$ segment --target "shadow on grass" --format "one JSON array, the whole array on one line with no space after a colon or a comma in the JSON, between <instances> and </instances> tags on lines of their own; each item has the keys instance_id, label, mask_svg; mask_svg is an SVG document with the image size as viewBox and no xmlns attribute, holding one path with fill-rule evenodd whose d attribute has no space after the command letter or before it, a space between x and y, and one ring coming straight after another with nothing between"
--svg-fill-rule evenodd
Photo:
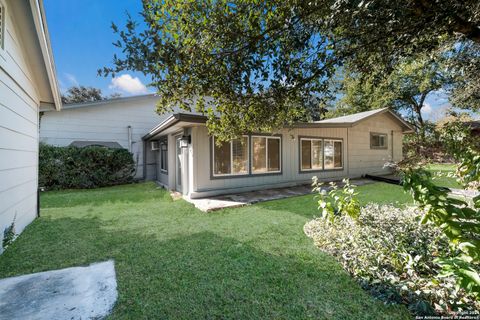
<instances>
[{"instance_id":1,"label":"shadow on grass","mask_svg":"<svg viewBox=\"0 0 480 320\"><path fill-rule=\"evenodd\" d=\"M269 318L295 319L316 318L330 319L365 318L409 318L403 308L386 307L381 303L372 299L357 286L353 281L331 258L322 255L314 256L271 254L231 238L204 231L160 240L158 234L143 234L142 230L120 231L114 229L111 222L92 217L54 219L46 217L35 221L0 258L0 277L22 274L88 264L114 258L118 282L119 298L111 318L137 319L142 318L169 318L173 319L220 318L254 319Z\"/></svg>"},{"instance_id":2,"label":"shadow on grass","mask_svg":"<svg viewBox=\"0 0 480 320\"><path fill-rule=\"evenodd\" d=\"M101 205L107 203L119 203L123 202L138 203L145 201L151 200L172 201L168 191L151 182L145 183L122 185L110 187L92 189L70 190L49 191L41 194L41 208L61 208L74 207L80 205Z\"/></svg>"}]
</instances>

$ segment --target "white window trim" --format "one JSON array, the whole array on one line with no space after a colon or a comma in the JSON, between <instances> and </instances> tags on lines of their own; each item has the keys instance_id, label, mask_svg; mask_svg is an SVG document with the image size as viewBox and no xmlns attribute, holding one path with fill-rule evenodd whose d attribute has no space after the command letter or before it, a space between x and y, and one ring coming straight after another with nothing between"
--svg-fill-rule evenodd
<instances>
[{"instance_id":1,"label":"white window trim","mask_svg":"<svg viewBox=\"0 0 480 320\"><path fill-rule=\"evenodd\" d=\"M322 138L300 138L300 151L299 149L300 157L300 171L306 171L304 172L313 171L323 171L324 169L324 139ZM302 141L310 141L310 146L311 150L310 153L310 157L311 165L313 162L312 141L321 141L322 143L321 154L322 152L322 166L321 168L317 168L303 169L302 166L303 161L302 148ZM331 170L333 169L328 169Z\"/></svg>"},{"instance_id":2,"label":"white window trim","mask_svg":"<svg viewBox=\"0 0 480 320\"><path fill-rule=\"evenodd\" d=\"M212 176L215 177L241 176L245 176L249 175L250 161L250 137L247 135L242 135L242 138L247 138L247 173L232 173L233 172L233 145L232 141L229 141L230 147L230 171L231 173L227 174L216 174L215 171L215 139L216 138L212 137Z\"/></svg>"},{"instance_id":3,"label":"white window trim","mask_svg":"<svg viewBox=\"0 0 480 320\"><path fill-rule=\"evenodd\" d=\"M339 170L344 169L344 147L343 140L339 139L326 138L322 139L324 140L322 145L323 153L323 170L326 171L335 170ZM340 142L341 144L341 151L342 149L341 155L342 161L342 165L341 167L325 168L325 141ZM333 143L334 152L333 157L333 162L335 166L335 147Z\"/></svg>"},{"instance_id":4,"label":"white window trim","mask_svg":"<svg viewBox=\"0 0 480 320\"><path fill-rule=\"evenodd\" d=\"M252 175L262 175L268 174L281 173L282 171L282 141L281 137L277 136L267 136L257 135L253 135L251 136L252 140L252 150L253 148L253 139L256 138L265 138L266 140L265 156L266 160L266 171L258 172L254 172L253 167L251 169ZM275 139L279 140L279 170L275 171L268 171L268 139ZM252 165L253 163L253 152L252 154Z\"/></svg>"}]
</instances>

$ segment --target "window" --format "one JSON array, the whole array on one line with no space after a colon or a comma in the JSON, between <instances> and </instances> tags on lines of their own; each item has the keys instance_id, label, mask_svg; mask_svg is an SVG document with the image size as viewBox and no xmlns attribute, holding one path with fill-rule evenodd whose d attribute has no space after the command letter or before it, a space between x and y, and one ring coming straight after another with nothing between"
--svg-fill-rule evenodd
<instances>
[{"instance_id":1,"label":"window","mask_svg":"<svg viewBox=\"0 0 480 320\"><path fill-rule=\"evenodd\" d=\"M6 21L6 19L5 8L2 1L0 0L0 49L4 49L5 27Z\"/></svg>"},{"instance_id":2,"label":"window","mask_svg":"<svg viewBox=\"0 0 480 320\"><path fill-rule=\"evenodd\" d=\"M281 171L281 137L265 137L253 136L252 139L252 173L256 174L267 173L273 173Z\"/></svg>"},{"instance_id":3,"label":"window","mask_svg":"<svg viewBox=\"0 0 480 320\"><path fill-rule=\"evenodd\" d=\"M370 145L371 149L387 149L388 138L387 134L377 133L370 133Z\"/></svg>"},{"instance_id":4,"label":"window","mask_svg":"<svg viewBox=\"0 0 480 320\"><path fill-rule=\"evenodd\" d=\"M343 168L343 141L341 140L316 138L300 138L300 171L341 169Z\"/></svg>"},{"instance_id":5,"label":"window","mask_svg":"<svg viewBox=\"0 0 480 320\"><path fill-rule=\"evenodd\" d=\"M248 144L248 136L243 136L242 138L222 143L219 147L212 138L213 148L213 176L236 175L243 175L248 174L249 151Z\"/></svg>"},{"instance_id":6,"label":"window","mask_svg":"<svg viewBox=\"0 0 480 320\"><path fill-rule=\"evenodd\" d=\"M321 170L323 166L323 141L320 139L314 139L300 138L301 147L301 151L300 155L301 159L301 170Z\"/></svg>"},{"instance_id":7,"label":"window","mask_svg":"<svg viewBox=\"0 0 480 320\"><path fill-rule=\"evenodd\" d=\"M166 172L168 171L168 146L166 141L160 143L160 167L161 171Z\"/></svg>"}]
</instances>

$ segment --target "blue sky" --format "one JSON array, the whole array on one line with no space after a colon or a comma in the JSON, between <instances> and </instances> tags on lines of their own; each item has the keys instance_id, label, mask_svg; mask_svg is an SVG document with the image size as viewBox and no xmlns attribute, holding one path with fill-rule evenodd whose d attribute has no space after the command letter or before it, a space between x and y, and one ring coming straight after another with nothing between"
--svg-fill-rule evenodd
<instances>
[{"instance_id":1,"label":"blue sky","mask_svg":"<svg viewBox=\"0 0 480 320\"><path fill-rule=\"evenodd\" d=\"M105 66L111 66L113 54L119 50L111 44L117 39L110 27L112 21L120 26L124 25L127 10L132 16L137 16L141 9L141 1L122 0L44 0L44 4L59 82L62 92L74 85L82 85L100 88L104 94L119 92L125 95L141 94L153 90L144 86L149 82L143 75L131 72L123 72L113 83L111 77L107 78L97 76L97 70Z\"/></svg>"},{"instance_id":2,"label":"blue sky","mask_svg":"<svg viewBox=\"0 0 480 320\"><path fill-rule=\"evenodd\" d=\"M142 75L131 72L123 72L115 79L97 76L97 70L105 66L111 66L113 54L119 50L111 44L117 40L110 26L112 21L120 27L124 25L127 11L135 18L142 9L140 0L44 0L47 19L59 82L62 92L74 85L82 85L100 88L104 94L110 94L118 92L125 96L153 92L153 89L145 87L149 80ZM424 113L425 117L434 120L438 117L448 103L446 97L441 95L433 95L426 100L428 104Z\"/></svg>"}]
</instances>

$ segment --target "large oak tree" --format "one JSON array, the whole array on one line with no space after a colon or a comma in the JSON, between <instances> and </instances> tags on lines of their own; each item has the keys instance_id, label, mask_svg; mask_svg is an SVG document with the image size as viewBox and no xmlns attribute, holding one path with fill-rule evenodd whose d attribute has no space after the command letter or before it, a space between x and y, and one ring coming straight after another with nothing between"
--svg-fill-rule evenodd
<instances>
[{"instance_id":1,"label":"large oak tree","mask_svg":"<svg viewBox=\"0 0 480 320\"><path fill-rule=\"evenodd\" d=\"M113 65L100 71L103 75L114 74L123 70L139 71L152 78L151 85L156 88L160 97L158 112L164 112L177 105L189 110L193 109L209 115L208 129L225 140L244 132L269 131L304 117L307 110L314 108L333 94L329 82L337 69L347 63L358 73L367 74L373 66L384 66L384 73L392 72L389 67L398 60L421 54L434 54L447 46L454 47L464 43L480 43L480 3L475 0L382 0L350 1L346 0L306 1L196 0L187 1L165 0L143 0L142 24L129 17L125 27L112 26L120 38L115 44L122 52L115 56ZM462 70L467 73L474 69L469 67Z\"/></svg>"}]
</instances>

